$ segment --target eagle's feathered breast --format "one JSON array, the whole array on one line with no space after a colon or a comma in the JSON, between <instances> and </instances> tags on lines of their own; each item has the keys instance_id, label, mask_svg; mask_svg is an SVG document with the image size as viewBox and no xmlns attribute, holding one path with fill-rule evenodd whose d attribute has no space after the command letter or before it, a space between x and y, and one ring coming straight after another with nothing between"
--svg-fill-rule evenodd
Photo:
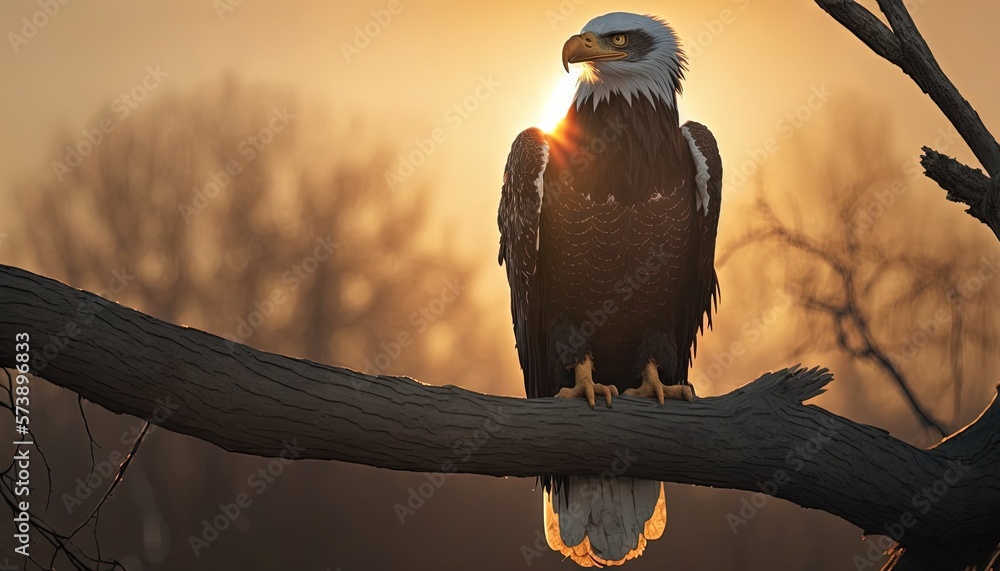
<instances>
[{"instance_id":1,"label":"eagle's feathered breast","mask_svg":"<svg viewBox=\"0 0 1000 571\"><path fill-rule=\"evenodd\" d=\"M721 162L714 138L704 126L690 122L679 128L676 110L662 102L655 106L646 99L614 99L595 107L587 105L571 109L560 130L549 136L536 129L525 130L514 143L507 164L498 220L501 231L500 257L507 267L516 339L528 397L551 396L574 381L559 352L588 351L594 359L597 382L616 385L622 391L640 384L635 353L648 329L667 330L678 357L668 374L676 380L685 379L696 337L706 315L711 324L711 309L717 290L713 255L721 196ZM572 331L558 326L563 322L571 325Z\"/></svg>"},{"instance_id":2,"label":"eagle's feathered breast","mask_svg":"<svg viewBox=\"0 0 1000 571\"><path fill-rule=\"evenodd\" d=\"M550 136L537 129L524 130L516 139L507 160L499 210L500 260L506 267L517 348L528 397L586 398L590 407L619 393L648 398L694 398L686 374L706 317L708 326L719 289L713 262L722 191L722 163L714 136L701 124L689 122L680 127L676 105L686 61L671 27L659 17L613 12L594 19L563 45L562 64L584 63L573 105L560 127ZM545 534L550 547L585 567L621 564L642 554L646 543L660 536L668 520L662 483L632 478L606 478L602 476L543 476Z\"/></svg>"},{"instance_id":3,"label":"eagle's feathered breast","mask_svg":"<svg viewBox=\"0 0 1000 571\"><path fill-rule=\"evenodd\" d=\"M672 312L690 301L685 293L694 284L686 284L695 263L695 163L672 110L655 108L647 99L631 103L617 100L594 109L585 105L569 114L563 131L550 138L549 159L544 178L545 203L541 215L540 255L546 272L542 323L561 318L579 324L577 337L584 336L598 366L594 373L599 382L617 385L620 391L639 385L632 354L649 324L674 322Z\"/></svg>"}]
</instances>

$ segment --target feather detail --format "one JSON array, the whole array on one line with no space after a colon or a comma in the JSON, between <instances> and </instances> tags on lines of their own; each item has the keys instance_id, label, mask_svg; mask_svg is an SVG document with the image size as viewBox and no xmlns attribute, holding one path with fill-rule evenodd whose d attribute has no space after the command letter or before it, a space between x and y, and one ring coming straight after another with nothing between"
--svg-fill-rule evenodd
<instances>
[{"instance_id":1,"label":"feather detail","mask_svg":"<svg viewBox=\"0 0 1000 571\"><path fill-rule=\"evenodd\" d=\"M689 127L686 123L682 128L682 133L688 144L695 163L696 171L696 175L695 179L698 192L696 199L697 209L703 211L707 216L710 199L708 191L708 184L710 175L706 156L702 153L692 135Z\"/></svg>"},{"instance_id":2,"label":"feather detail","mask_svg":"<svg viewBox=\"0 0 1000 571\"><path fill-rule=\"evenodd\" d=\"M563 485L556 489L543 491L545 534L550 548L566 556L582 567L600 567L620 565L641 555L647 543L660 537L666 527L667 515L663 484L657 481L625 477L611 478L596 476L567 478Z\"/></svg>"}]
</instances>

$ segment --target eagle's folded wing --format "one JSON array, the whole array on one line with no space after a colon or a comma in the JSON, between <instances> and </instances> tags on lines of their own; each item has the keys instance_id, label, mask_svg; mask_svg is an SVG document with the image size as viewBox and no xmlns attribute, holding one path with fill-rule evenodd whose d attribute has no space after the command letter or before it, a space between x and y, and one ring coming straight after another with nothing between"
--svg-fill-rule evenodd
<instances>
[{"instance_id":1,"label":"eagle's folded wing","mask_svg":"<svg viewBox=\"0 0 1000 571\"><path fill-rule=\"evenodd\" d=\"M714 265L716 238L720 215L723 181L722 161L716 139L706 126L689 120L682 127L682 131L689 144L696 168L698 236L697 240L698 254L698 283L693 291L699 292L700 297L688 312L689 330L702 332L706 322L710 329L712 325L712 312L719 299L720 291ZM692 351L688 358L693 359L697 349L697 335L692 340Z\"/></svg>"},{"instance_id":2,"label":"eagle's folded wing","mask_svg":"<svg viewBox=\"0 0 1000 571\"><path fill-rule=\"evenodd\" d=\"M529 398L552 396L545 383L547 365L544 328L541 322L539 258L541 254L541 212L544 202L544 173L548 161L549 145L543 132L535 127L524 131L515 139L506 163L498 217L500 235L499 262L505 266L511 293L511 306L517 347L521 367L524 372L526 393Z\"/></svg>"}]
</instances>

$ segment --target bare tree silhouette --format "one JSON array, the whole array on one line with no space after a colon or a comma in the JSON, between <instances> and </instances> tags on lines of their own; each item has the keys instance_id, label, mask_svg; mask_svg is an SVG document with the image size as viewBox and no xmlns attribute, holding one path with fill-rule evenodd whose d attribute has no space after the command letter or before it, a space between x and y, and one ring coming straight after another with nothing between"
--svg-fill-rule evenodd
<instances>
[{"instance_id":1,"label":"bare tree silhouette","mask_svg":"<svg viewBox=\"0 0 1000 571\"><path fill-rule=\"evenodd\" d=\"M959 213L940 209L935 203L919 196L926 186L915 158L909 161L893 151L888 128L877 111L854 99L831 105L826 121L836 129L830 143L821 138L798 136L791 147L798 170L776 182L765 167L755 182L753 202L740 220L749 221L747 229L718 256L722 266L745 249L758 249L756 260L768 260L764 273L772 287L784 287L798 304L801 330L810 330L787 349L790 358L811 351L839 350L852 359L874 367L895 385L919 422L935 432L928 441L936 441L960 427L963 363L986 354L998 341L992 301L998 284L991 280L1000 270L994 258L954 254L989 250L991 245L978 233L956 230L943 235L937 229L952 226ZM950 390L952 406L948 413L942 405Z\"/></svg>"},{"instance_id":2,"label":"bare tree silhouette","mask_svg":"<svg viewBox=\"0 0 1000 571\"><path fill-rule=\"evenodd\" d=\"M43 376L113 411L143 417L155 412L155 396L165 392L189 404L164 421L162 427L210 442L227 450L268 457L281 455L285 438L294 434L307 450L298 459L338 460L400 470L437 471L448 465L454 471L499 476L596 475L613 461L625 441L637 458L618 475L756 491L834 514L873 534L885 534L894 540L886 570L990 570L999 558L997 516L1000 511L1000 402L995 397L977 420L928 449L917 448L880 429L856 423L804 402L820 394L832 379L827 370L792 367L768 374L726 395L658 407L623 396L608 414L581 414L580 403L498 397L452 387L428 386L407 378L370 375L239 346L206 332L174 325L20 269L0 265L0 293L10 300L9 314L0 318L0 336L11 337L29 320L42 340L60 341L68 313L81 305L98 307L104 317L88 325L88 344L70 343ZM926 147L921 162L929 177L948 191L947 199L967 205L969 213L1000 237L1000 145L940 69L900 0L877 1L888 24L853 0L815 0L881 56L905 71L939 106L985 168L985 174ZM894 303L882 284L902 280L906 294L949 291L953 283L929 281L910 269L928 261L895 256L894 246L923 250L929 243L888 244L860 254L861 265L849 267L817 239L816 221L793 225L775 208L761 211L776 240L823 263L812 265L799 298L834 321L832 343L876 363L891 352L868 316L870 299ZM455 452L474 434L487 432L474 451L456 463ZM930 426L941 422L921 407L920 398L907 383L913 408ZM970 314L962 311L960 349L971 347ZM794 478L786 472L790 455L808 438L813 448L795 458ZM846 300L819 290L830 287L866 293ZM12 347L0 345L0 366L16 364ZM868 247L848 236L833 241L860 250ZM834 215L827 223L842 226L845 220ZM927 232L923 239L933 242L940 233ZM936 310L937 296L927 294Z\"/></svg>"},{"instance_id":3,"label":"bare tree silhouette","mask_svg":"<svg viewBox=\"0 0 1000 571\"><path fill-rule=\"evenodd\" d=\"M74 168L55 177L47 171L19 189L18 204L32 221L23 231L32 237L24 261L45 272L167 320L188 323L231 339L230 351L240 351L243 343L317 360L335 360L371 372L448 370L455 374L469 370L483 353L494 350L495 337L476 325L477 305L464 292L474 279L473 264L456 256L450 246L426 239L428 188L395 195L383 181L390 153L375 147L360 161L350 141L327 137L331 121L292 96L228 78L193 95L170 95L137 110ZM105 568L116 563L100 556L99 542L92 549L79 548L83 526L98 527L100 512L96 508L84 522L73 521L67 534L39 518L35 522L52 547L52 559L81 568ZM450 351L447 361L431 359L433 346L420 336L432 327L464 350ZM13 465L4 473L5 499L11 500ZM5 409L13 402L11 379L7 379ZM106 485L106 498L120 481L120 475ZM68 138L56 142L59 149L74 142ZM89 433L82 397L79 408ZM47 569L53 564L37 557L38 564ZM217 466L220 476L235 468ZM140 437L127 458L139 451Z\"/></svg>"}]
</instances>

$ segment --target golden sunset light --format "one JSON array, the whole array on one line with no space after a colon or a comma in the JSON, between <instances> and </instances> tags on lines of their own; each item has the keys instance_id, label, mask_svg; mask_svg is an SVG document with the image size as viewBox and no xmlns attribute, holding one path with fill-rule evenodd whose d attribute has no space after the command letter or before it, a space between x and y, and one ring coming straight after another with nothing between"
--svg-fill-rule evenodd
<instances>
[{"instance_id":1,"label":"golden sunset light","mask_svg":"<svg viewBox=\"0 0 1000 571\"><path fill-rule=\"evenodd\" d=\"M930 0L561 0L461 3L451 0L89 2L25 0L0 4L3 137L0 146L0 428L0 570L154 571L460 569L509 570L923 570L1000 571L1000 405L997 398L1000 276L1000 77L994 70L1000 2Z\"/></svg>"},{"instance_id":2,"label":"golden sunset light","mask_svg":"<svg viewBox=\"0 0 1000 571\"><path fill-rule=\"evenodd\" d=\"M572 102L578 79L582 72L581 66L572 66L569 72L559 77L551 91L550 95L546 101L544 109L540 115L540 118L535 125L544 131L552 133L563 118Z\"/></svg>"}]
</instances>

